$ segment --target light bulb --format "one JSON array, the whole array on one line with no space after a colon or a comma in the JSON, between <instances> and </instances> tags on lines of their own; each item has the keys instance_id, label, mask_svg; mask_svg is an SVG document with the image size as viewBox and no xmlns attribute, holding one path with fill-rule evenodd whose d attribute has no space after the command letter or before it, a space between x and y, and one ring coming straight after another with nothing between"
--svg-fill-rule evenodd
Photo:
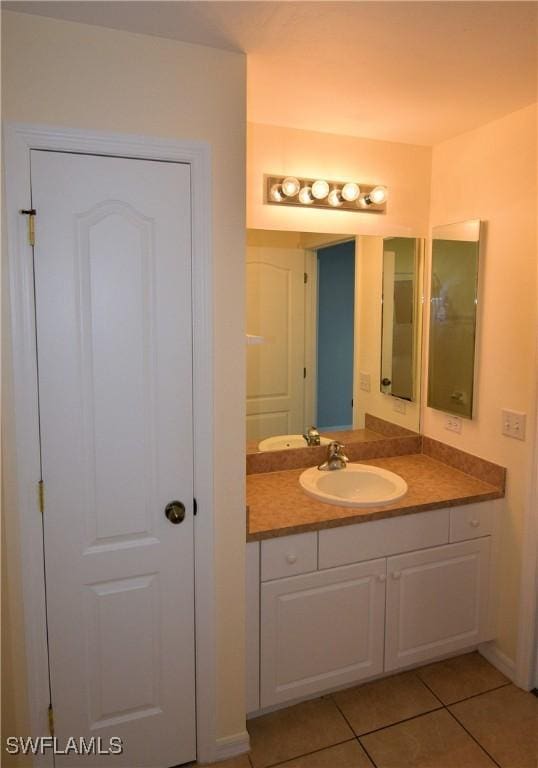
<instances>
[{"instance_id":1,"label":"light bulb","mask_svg":"<svg viewBox=\"0 0 538 768\"><path fill-rule=\"evenodd\" d=\"M327 181L319 179L315 181L312 185L312 194L314 198L319 200L323 199L327 197L329 193L329 185Z\"/></svg>"},{"instance_id":2,"label":"light bulb","mask_svg":"<svg viewBox=\"0 0 538 768\"><path fill-rule=\"evenodd\" d=\"M285 196L290 197L297 195L300 189L300 184L297 178L293 177L286 177L282 182L282 191Z\"/></svg>"},{"instance_id":3,"label":"light bulb","mask_svg":"<svg viewBox=\"0 0 538 768\"><path fill-rule=\"evenodd\" d=\"M374 204L379 205L385 202L387 198L387 191L386 187L381 186L377 186L369 192L367 196L370 202Z\"/></svg>"},{"instance_id":4,"label":"light bulb","mask_svg":"<svg viewBox=\"0 0 538 768\"><path fill-rule=\"evenodd\" d=\"M360 187L355 183L352 182L344 184L341 194L345 201L351 202L356 201L360 194Z\"/></svg>"},{"instance_id":5,"label":"light bulb","mask_svg":"<svg viewBox=\"0 0 538 768\"><path fill-rule=\"evenodd\" d=\"M279 184L276 183L271 186L270 191L270 196L272 200L276 202L280 202L283 200L283 196L281 190L281 188Z\"/></svg>"},{"instance_id":6,"label":"light bulb","mask_svg":"<svg viewBox=\"0 0 538 768\"><path fill-rule=\"evenodd\" d=\"M299 201L303 204L310 204L314 202L314 199L312 195L312 188L308 186L300 188L299 197Z\"/></svg>"},{"instance_id":7,"label":"light bulb","mask_svg":"<svg viewBox=\"0 0 538 768\"><path fill-rule=\"evenodd\" d=\"M332 189L328 196L328 202L332 207L337 207L342 205L342 200L339 189Z\"/></svg>"}]
</instances>

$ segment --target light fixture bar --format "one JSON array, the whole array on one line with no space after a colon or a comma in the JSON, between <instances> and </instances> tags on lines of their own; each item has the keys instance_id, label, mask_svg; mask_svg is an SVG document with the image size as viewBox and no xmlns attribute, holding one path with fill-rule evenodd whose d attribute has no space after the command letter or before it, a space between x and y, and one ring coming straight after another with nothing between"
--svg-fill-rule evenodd
<instances>
[{"instance_id":1,"label":"light fixture bar","mask_svg":"<svg viewBox=\"0 0 538 768\"><path fill-rule=\"evenodd\" d=\"M347 181L332 181L321 177L311 178L272 174L264 176L264 202L271 205L288 206L369 213L385 213L387 206L387 188L381 185L364 184Z\"/></svg>"}]
</instances>

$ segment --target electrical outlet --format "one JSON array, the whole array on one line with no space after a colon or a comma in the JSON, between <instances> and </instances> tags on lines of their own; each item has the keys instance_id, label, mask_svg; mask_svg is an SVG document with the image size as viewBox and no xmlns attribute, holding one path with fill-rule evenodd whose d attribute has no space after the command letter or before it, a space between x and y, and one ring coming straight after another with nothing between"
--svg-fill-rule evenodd
<instances>
[{"instance_id":1,"label":"electrical outlet","mask_svg":"<svg viewBox=\"0 0 538 768\"><path fill-rule=\"evenodd\" d=\"M459 416L448 416L445 424L445 428L450 431L457 433L461 433L462 429L462 420Z\"/></svg>"},{"instance_id":2,"label":"electrical outlet","mask_svg":"<svg viewBox=\"0 0 538 768\"><path fill-rule=\"evenodd\" d=\"M393 411L394 411L401 414L405 414L406 412L406 402L407 401L396 398L394 398L393 403Z\"/></svg>"},{"instance_id":3,"label":"electrical outlet","mask_svg":"<svg viewBox=\"0 0 538 768\"><path fill-rule=\"evenodd\" d=\"M525 413L503 409L502 412L502 434L506 436L521 440L525 440L526 422L526 415Z\"/></svg>"},{"instance_id":4,"label":"electrical outlet","mask_svg":"<svg viewBox=\"0 0 538 768\"><path fill-rule=\"evenodd\" d=\"M359 382L360 390L367 392L371 392L371 378L369 373L361 372L359 374Z\"/></svg>"}]
</instances>

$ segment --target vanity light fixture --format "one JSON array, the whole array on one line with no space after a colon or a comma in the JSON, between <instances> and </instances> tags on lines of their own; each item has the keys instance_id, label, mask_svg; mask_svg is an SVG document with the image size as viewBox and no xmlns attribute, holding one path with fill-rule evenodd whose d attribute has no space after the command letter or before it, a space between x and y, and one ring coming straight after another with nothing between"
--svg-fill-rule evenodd
<instances>
[{"instance_id":1,"label":"vanity light fixture","mask_svg":"<svg viewBox=\"0 0 538 768\"><path fill-rule=\"evenodd\" d=\"M313 197L312 187L308 186L302 186L299 192L299 200L302 204L309 205L313 203L315 198Z\"/></svg>"},{"instance_id":2,"label":"vanity light fixture","mask_svg":"<svg viewBox=\"0 0 538 768\"><path fill-rule=\"evenodd\" d=\"M340 207L343 203L344 199L342 195L340 190L334 187L329 193L327 200L329 204L333 207Z\"/></svg>"},{"instance_id":3,"label":"vanity light fixture","mask_svg":"<svg viewBox=\"0 0 538 768\"><path fill-rule=\"evenodd\" d=\"M386 187L380 186L376 186L368 193L359 196L359 205L363 208L367 208L373 205L381 205L385 203L387 198L387 191Z\"/></svg>"},{"instance_id":4,"label":"vanity light fixture","mask_svg":"<svg viewBox=\"0 0 538 768\"><path fill-rule=\"evenodd\" d=\"M352 202L358 199L361 191L359 185L353 182L347 182L342 188L341 194L344 199L349 202Z\"/></svg>"},{"instance_id":5,"label":"vanity light fixture","mask_svg":"<svg viewBox=\"0 0 538 768\"><path fill-rule=\"evenodd\" d=\"M287 177L283 179L281 187L283 193L285 197L293 197L299 193L301 187L300 183L298 179L294 177Z\"/></svg>"},{"instance_id":6,"label":"vanity light fixture","mask_svg":"<svg viewBox=\"0 0 538 768\"><path fill-rule=\"evenodd\" d=\"M339 210L382 213L386 212L387 188L383 186L334 181L323 179L288 176L265 175L265 202L269 204L303 206L333 210Z\"/></svg>"},{"instance_id":7,"label":"vanity light fixture","mask_svg":"<svg viewBox=\"0 0 538 768\"><path fill-rule=\"evenodd\" d=\"M312 187L312 193L314 198L318 200L322 200L328 196L330 189L328 182L324 180L318 179L313 182Z\"/></svg>"}]
</instances>

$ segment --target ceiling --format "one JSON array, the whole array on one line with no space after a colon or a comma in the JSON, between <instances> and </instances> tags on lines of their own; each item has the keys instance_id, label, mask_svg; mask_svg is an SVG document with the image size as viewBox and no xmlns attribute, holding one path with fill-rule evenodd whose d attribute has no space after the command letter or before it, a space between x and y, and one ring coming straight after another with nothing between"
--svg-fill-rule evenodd
<instances>
[{"instance_id":1,"label":"ceiling","mask_svg":"<svg viewBox=\"0 0 538 768\"><path fill-rule=\"evenodd\" d=\"M248 69L248 117L250 121L340 134L411 143L431 145L537 101L538 2L367 2L256 1L186 2L135 1L67 2L4 2L3 8L158 36L246 53Z\"/></svg>"}]
</instances>

